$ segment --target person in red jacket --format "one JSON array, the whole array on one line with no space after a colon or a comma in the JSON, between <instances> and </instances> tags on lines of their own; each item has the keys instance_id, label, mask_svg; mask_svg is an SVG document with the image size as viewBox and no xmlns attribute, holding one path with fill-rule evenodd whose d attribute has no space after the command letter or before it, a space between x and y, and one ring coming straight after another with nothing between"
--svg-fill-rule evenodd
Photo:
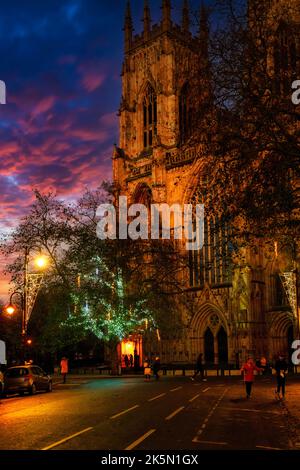
<instances>
[{"instance_id":1,"label":"person in red jacket","mask_svg":"<svg viewBox=\"0 0 300 470\"><path fill-rule=\"evenodd\" d=\"M241 370L244 374L244 383L245 381L247 399L250 399L251 395L252 387L254 380L254 371L262 371L262 369L258 368L255 364L252 358L248 358L247 362L245 363L241 369Z\"/></svg>"},{"instance_id":2,"label":"person in red jacket","mask_svg":"<svg viewBox=\"0 0 300 470\"><path fill-rule=\"evenodd\" d=\"M65 357L64 356L61 360L60 365L61 369L61 373L63 377L63 383L66 383L66 380L68 372L68 359Z\"/></svg>"}]
</instances>

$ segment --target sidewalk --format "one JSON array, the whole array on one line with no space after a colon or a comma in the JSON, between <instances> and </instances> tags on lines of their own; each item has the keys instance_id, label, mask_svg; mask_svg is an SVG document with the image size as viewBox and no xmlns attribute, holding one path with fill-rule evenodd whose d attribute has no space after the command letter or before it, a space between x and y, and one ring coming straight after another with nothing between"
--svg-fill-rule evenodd
<instances>
[{"instance_id":1,"label":"sidewalk","mask_svg":"<svg viewBox=\"0 0 300 470\"><path fill-rule=\"evenodd\" d=\"M67 381L73 380L92 380L116 378L143 378L143 374L124 374L120 375L100 374L74 374L70 373L72 374L67 374ZM63 378L60 374L53 374L51 375L53 383L56 382L62 382Z\"/></svg>"},{"instance_id":2,"label":"sidewalk","mask_svg":"<svg viewBox=\"0 0 300 470\"><path fill-rule=\"evenodd\" d=\"M290 437L293 443L293 448L300 450L300 377L293 377L287 380L286 399L282 404L287 419Z\"/></svg>"}]
</instances>

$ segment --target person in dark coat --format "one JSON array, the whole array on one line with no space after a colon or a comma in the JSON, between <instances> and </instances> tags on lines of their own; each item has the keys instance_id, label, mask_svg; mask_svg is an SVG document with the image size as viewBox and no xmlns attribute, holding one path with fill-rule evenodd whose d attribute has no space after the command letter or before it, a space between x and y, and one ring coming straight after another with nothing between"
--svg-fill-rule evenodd
<instances>
[{"instance_id":1,"label":"person in dark coat","mask_svg":"<svg viewBox=\"0 0 300 470\"><path fill-rule=\"evenodd\" d=\"M124 358L125 366L127 368L128 368L130 363L130 362L129 358L127 354L126 353Z\"/></svg>"},{"instance_id":2,"label":"person in dark coat","mask_svg":"<svg viewBox=\"0 0 300 470\"><path fill-rule=\"evenodd\" d=\"M131 368L133 368L133 365L134 359L132 354L130 354L129 359L129 363Z\"/></svg>"},{"instance_id":3,"label":"person in dark coat","mask_svg":"<svg viewBox=\"0 0 300 470\"><path fill-rule=\"evenodd\" d=\"M288 365L283 355L284 354L279 354L278 358L275 363L276 376L277 382L277 388L275 391L275 393L278 399L280 399L280 390L282 394L281 398L284 400L285 396L286 381L286 377L288 370Z\"/></svg>"},{"instance_id":4,"label":"person in dark coat","mask_svg":"<svg viewBox=\"0 0 300 470\"><path fill-rule=\"evenodd\" d=\"M155 376L156 380L159 380L159 373L161 366L160 362L160 358L157 356L155 359L154 363L153 364L153 373Z\"/></svg>"},{"instance_id":5,"label":"person in dark coat","mask_svg":"<svg viewBox=\"0 0 300 470\"><path fill-rule=\"evenodd\" d=\"M206 380L204 378L204 370L202 358L203 358L203 354L201 353L200 353L197 359L196 364L196 369L194 374L191 378L192 380L196 380L195 379L198 374L200 374L202 380Z\"/></svg>"}]
</instances>

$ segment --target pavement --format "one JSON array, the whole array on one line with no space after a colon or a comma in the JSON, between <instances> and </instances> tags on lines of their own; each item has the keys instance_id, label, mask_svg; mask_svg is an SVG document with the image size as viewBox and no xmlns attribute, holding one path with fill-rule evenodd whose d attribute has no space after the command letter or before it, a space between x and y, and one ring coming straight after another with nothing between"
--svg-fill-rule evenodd
<instances>
[{"instance_id":1,"label":"pavement","mask_svg":"<svg viewBox=\"0 0 300 470\"><path fill-rule=\"evenodd\" d=\"M300 378L291 378L288 383L287 400L283 402L276 400L274 395L275 385L274 378L258 377L255 383L251 400L245 398L244 385L239 377L210 377L206 383L199 380L194 382L188 377L163 377L158 381L144 382L143 377L119 378L103 378L99 379L79 376L68 378L67 384L55 383L53 392L21 397L13 396L2 400L0 407L1 420L0 435L0 450L7 450L134 450L227 450L287 450L300 448Z\"/></svg>"},{"instance_id":2,"label":"pavement","mask_svg":"<svg viewBox=\"0 0 300 470\"><path fill-rule=\"evenodd\" d=\"M286 400L281 404L284 410L286 418L292 448L300 450L300 377L296 378L288 379L287 384L287 393Z\"/></svg>"}]
</instances>

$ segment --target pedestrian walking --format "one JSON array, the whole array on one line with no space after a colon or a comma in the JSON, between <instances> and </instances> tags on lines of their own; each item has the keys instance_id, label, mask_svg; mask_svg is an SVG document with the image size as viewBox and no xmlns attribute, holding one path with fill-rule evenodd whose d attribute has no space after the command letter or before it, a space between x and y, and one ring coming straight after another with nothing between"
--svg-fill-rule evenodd
<instances>
[{"instance_id":1,"label":"pedestrian walking","mask_svg":"<svg viewBox=\"0 0 300 470\"><path fill-rule=\"evenodd\" d=\"M146 358L143 365L144 367L144 373L145 381L150 381L151 377L151 372L150 361Z\"/></svg>"},{"instance_id":2,"label":"pedestrian walking","mask_svg":"<svg viewBox=\"0 0 300 470\"><path fill-rule=\"evenodd\" d=\"M194 375L190 379L194 381L197 375L200 374L202 380L205 381L207 380L204 377L204 371L203 362L202 357L203 359L203 355L201 352L198 356L196 363L196 369Z\"/></svg>"},{"instance_id":3,"label":"pedestrian walking","mask_svg":"<svg viewBox=\"0 0 300 470\"><path fill-rule=\"evenodd\" d=\"M63 383L66 383L66 380L68 372L68 359L64 356L62 358L60 363L61 373L63 377Z\"/></svg>"},{"instance_id":4,"label":"pedestrian walking","mask_svg":"<svg viewBox=\"0 0 300 470\"><path fill-rule=\"evenodd\" d=\"M155 360L153 364L153 373L157 381L158 379L159 381L159 372L161 368L160 359L158 356L155 359Z\"/></svg>"},{"instance_id":5,"label":"pedestrian walking","mask_svg":"<svg viewBox=\"0 0 300 470\"><path fill-rule=\"evenodd\" d=\"M127 369L129 367L130 361L130 360L127 354L126 354L124 358L125 366Z\"/></svg>"},{"instance_id":6,"label":"pedestrian walking","mask_svg":"<svg viewBox=\"0 0 300 470\"><path fill-rule=\"evenodd\" d=\"M262 370L262 374L265 375L266 375L267 371L267 360L263 355L260 360L260 366Z\"/></svg>"},{"instance_id":7,"label":"pedestrian walking","mask_svg":"<svg viewBox=\"0 0 300 470\"><path fill-rule=\"evenodd\" d=\"M241 369L241 373L242 371L244 375L244 381L246 389L246 393L247 399L250 399L251 397L252 388L254 380L254 371L261 371L262 369L258 367L257 367L252 358L248 358L247 362L245 363Z\"/></svg>"},{"instance_id":8,"label":"pedestrian walking","mask_svg":"<svg viewBox=\"0 0 300 470\"><path fill-rule=\"evenodd\" d=\"M278 358L275 363L276 376L277 382L277 389L275 390L275 394L278 399L282 399L283 400L285 399L286 377L288 370L288 365L283 354L279 354ZM280 395L280 391L281 393L281 398Z\"/></svg>"},{"instance_id":9,"label":"pedestrian walking","mask_svg":"<svg viewBox=\"0 0 300 470\"><path fill-rule=\"evenodd\" d=\"M133 365L134 359L132 354L130 354L129 359L130 367L133 368Z\"/></svg>"}]
</instances>

